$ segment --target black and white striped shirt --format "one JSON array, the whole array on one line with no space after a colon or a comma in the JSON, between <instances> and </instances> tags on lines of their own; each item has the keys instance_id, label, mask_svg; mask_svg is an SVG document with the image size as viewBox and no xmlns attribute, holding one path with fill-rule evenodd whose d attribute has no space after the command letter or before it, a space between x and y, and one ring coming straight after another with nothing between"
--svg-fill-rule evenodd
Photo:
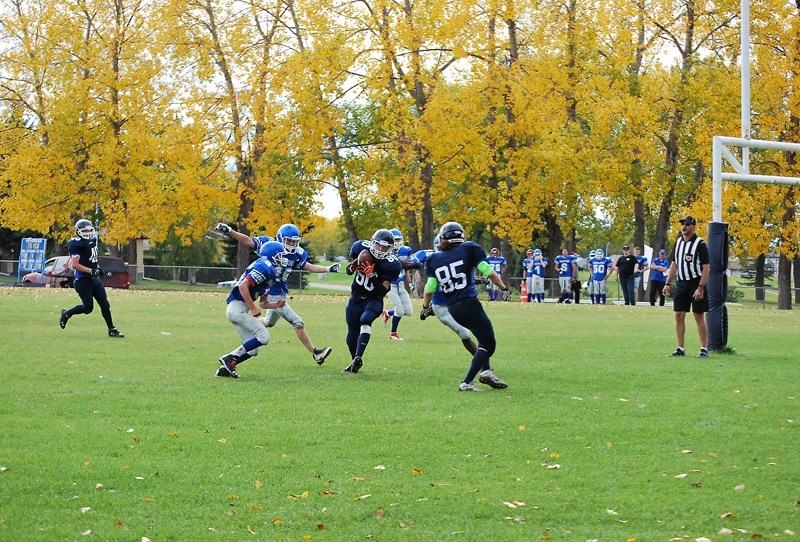
<instances>
[{"instance_id":1,"label":"black and white striped shirt","mask_svg":"<svg viewBox=\"0 0 800 542\"><path fill-rule=\"evenodd\" d=\"M683 236L679 236L670 259L675 263L677 270L677 279L683 281L690 281L694 279L698 279L702 274L702 266L710 263L708 249L706 243L699 236L695 235L688 240L684 240Z\"/></svg>"}]
</instances>

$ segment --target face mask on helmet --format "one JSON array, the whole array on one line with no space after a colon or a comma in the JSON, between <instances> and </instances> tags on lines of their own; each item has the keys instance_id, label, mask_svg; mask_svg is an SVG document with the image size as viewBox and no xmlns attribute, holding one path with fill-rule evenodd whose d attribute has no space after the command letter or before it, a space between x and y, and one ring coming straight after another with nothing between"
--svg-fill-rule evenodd
<instances>
[{"instance_id":1,"label":"face mask on helmet","mask_svg":"<svg viewBox=\"0 0 800 542\"><path fill-rule=\"evenodd\" d=\"M86 240L90 240L96 238L96 233L94 227L90 221L85 219L80 219L82 220L77 221L75 225L76 234L81 238Z\"/></svg>"},{"instance_id":2,"label":"face mask on helmet","mask_svg":"<svg viewBox=\"0 0 800 542\"><path fill-rule=\"evenodd\" d=\"M276 267L288 267L289 261L286 256L286 252L282 243L276 241L272 241L264 244L260 249L259 254L261 257L266 259Z\"/></svg>"},{"instance_id":3,"label":"face mask on helmet","mask_svg":"<svg viewBox=\"0 0 800 542\"><path fill-rule=\"evenodd\" d=\"M393 241L395 249L402 247L404 243L403 235L400 231L396 229L391 229L393 230L390 230L393 236Z\"/></svg>"},{"instance_id":4,"label":"face mask on helmet","mask_svg":"<svg viewBox=\"0 0 800 542\"><path fill-rule=\"evenodd\" d=\"M369 249L372 255L377 259L386 259L389 255L394 246L394 237L390 231L386 229L379 229L373 234L372 238L369 242Z\"/></svg>"},{"instance_id":5,"label":"face mask on helmet","mask_svg":"<svg viewBox=\"0 0 800 542\"><path fill-rule=\"evenodd\" d=\"M493 257L499 256L499 249L495 248L492 248L490 252L491 256L495 256Z\"/></svg>"},{"instance_id":6,"label":"face mask on helmet","mask_svg":"<svg viewBox=\"0 0 800 542\"><path fill-rule=\"evenodd\" d=\"M293 224L283 224L278 230L276 236L276 240L282 244L286 252L291 253L296 252L299 247L301 239L300 230Z\"/></svg>"}]
</instances>

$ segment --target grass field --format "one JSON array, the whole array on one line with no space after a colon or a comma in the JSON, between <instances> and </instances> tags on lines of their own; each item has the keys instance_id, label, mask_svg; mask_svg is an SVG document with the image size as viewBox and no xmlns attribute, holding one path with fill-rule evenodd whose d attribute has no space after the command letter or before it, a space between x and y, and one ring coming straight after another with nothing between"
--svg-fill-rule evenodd
<instances>
[{"instance_id":1,"label":"grass field","mask_svg":"<svg viewBox=\"0 0 800 542\"><path fill-rule=\"evenodd\" d=\"M732 355L712 354L709 360L665 358L675 347L673 314L666 308L512 303L487 305L500 344L492 365L510 388L469 394L456 391L470 362L457 337L435 320L404 319L399 330L406 341L390 341L378 321L359 375L341 373L350 360L344 344L344 296L297 296L291 301L317 344L335 347L326 364L318 368L285 322L278 323L264 352L241 367L239 380L213 378L218 356L235 348L238 337L225 318L225 292L110 291L115 323L128 336L120 341L108 338L99 312L73 318L64 331L57 325L59 310L78 301L72 290L0 288L0 354L4 367L0 406L0 540L223 541L443 541L627 541L796 539L800 532L800 339L798 312L729 307ZM698 350L696 330L690 323L687 344L690 355Z\"/></svg>"}]
</instances>

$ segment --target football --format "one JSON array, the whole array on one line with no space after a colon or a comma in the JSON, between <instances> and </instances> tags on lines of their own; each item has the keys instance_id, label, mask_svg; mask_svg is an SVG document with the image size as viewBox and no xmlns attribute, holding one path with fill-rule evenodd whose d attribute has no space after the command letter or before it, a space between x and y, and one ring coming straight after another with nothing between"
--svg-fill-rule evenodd
<instances>
[{"instance_id":1,"label":"football","mask_svg":"<svg viewBox=\"0 0 800 542\"><path fill-rule=\"evenodd\" d=\"M359 266L364 263L373 263L374 261L373 257L371 253L368 249L363 249L358 255L357 259L357 263Z\"/></svg>"}]
</instances>

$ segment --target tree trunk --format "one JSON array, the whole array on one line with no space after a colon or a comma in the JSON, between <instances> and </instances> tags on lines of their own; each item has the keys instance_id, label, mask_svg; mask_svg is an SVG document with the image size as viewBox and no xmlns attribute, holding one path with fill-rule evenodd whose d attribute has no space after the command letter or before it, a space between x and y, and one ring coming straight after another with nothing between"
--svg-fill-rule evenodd
<instances>
[{"instance_id":1,"label":"tree trunk","mask_svg":"<svg viewBox=\"0 0 800 542\"><path fill-rule=\"evenodd\" d=\"M763 303L765 299L765 293L764 289L765 283L765 275L766 257L764 254L760 254L755 261L755 276L754 280L755 284L755 300Z\"/></svg>"},{"instance_id":2,"label":"tree trunk","mask_svg":"<svg viewBox=\"0 0 800 542\"><path fill-rule=\"evenodd\" d=\"M788 259L785 254L781 253L779 255L778 278L778 310L792 310L791 282L791 260Z\"/></svg>"}]
</instances>

